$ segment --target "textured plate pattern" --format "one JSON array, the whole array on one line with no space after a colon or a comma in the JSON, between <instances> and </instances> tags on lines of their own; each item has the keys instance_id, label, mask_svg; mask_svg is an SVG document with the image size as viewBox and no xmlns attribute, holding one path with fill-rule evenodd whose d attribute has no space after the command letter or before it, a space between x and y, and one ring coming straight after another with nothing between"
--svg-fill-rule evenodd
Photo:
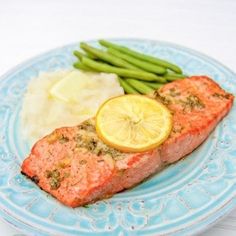
<instances>
[{"instance_id":1,"label":"textured plate pattern","mask_svg":"<svg viewBox=\"0 0 236 236\"><path fill-rule=\"evenodd\" d=\"M227 117L218 126L205 143L185 159L149 179L133 189L117 194L113 198L98 202L86 208L81 207L76 209L67 208L39 189L30 181L20 174L20 165L25 156L29 153L30 147L21 137L19 115L23 96L29 80L43 71L52 71L63 68L70 68L74 60L71 53L78 45L70 45L50 51L19 66L0 79L0 214L9 222L24 232L39 236L54 235L116 235L180 235L196 233L206 228L231 210L236 204L235 195L236 185L236 110L235 105ZM217 62L203 55L188 49L168 43L143 40L126 40L116 41L141 51L168 59L180 65L187 74L200 74L209 75L227 90L232 93L236 93L235 74Z\"/></svg>"}]
</instances>

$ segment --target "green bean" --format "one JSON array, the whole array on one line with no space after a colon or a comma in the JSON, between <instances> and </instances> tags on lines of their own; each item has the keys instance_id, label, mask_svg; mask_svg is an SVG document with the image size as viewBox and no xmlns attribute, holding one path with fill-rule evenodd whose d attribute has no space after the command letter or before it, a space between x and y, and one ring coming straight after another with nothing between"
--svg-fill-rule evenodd
<instances>
[{"instance_id":1,"label":"green bean","mask_svg":"<svg viewBox=\"0 0 236 236\"><path fill-rule=\"evenodd\" d=\"M75 57L76 56L79 60L82 60L82 57L86 57L87 56L83 53L79 51L75 50L73 53Z\"/></svg>"},{"instance_id":2,"label":"green bean","mask_svg":"<svg viewBox=\"0 0 236 236\"><path fill-rule=\"evenodd\" d=\"M166 81L166 79L162 77L160 77L154 74L148 72L133 70L120 68L106 64L98 62L95 61L85 57L83 57L82 60L82 64L101 72L114 73L120 76L134 78L147 81L157 81L161 83L165 83Z\"/></svg>"},{"instance_id":3,"label":"green bean","mask_svg":"<svg viewBox=\"0 0 236 236\"><path fill-rule=\"evenodd\" d=\"M86 71L91 71L91 72L95 71L95 70L85 65L78 61L73 64L74 68Z\"/></svg>"},{"instance_id":4,"label":"green bean","mask_svg":"<svg viewBox=\"0 0 236 236\"><path fill-rule=\"evenodd\" d=\"M139 92L143 94L149 94L153 92L155 90L151 88L139 80L134 79L130 78L125 78L126 82L129 84Z\"/></svg>"},{"instance_id":5,"label":"green bean","mask_svg":"<svg viewBox=\"0 0 236 236\"><path fill-rule=\"evenodd\" d=\"M109 63L113 65L129 69L140 70L139 68L129 63L122 59L116 57L112 55L107 53L107 52L101 50L90 46L85 43L81 43L80 46L81 48L87 52L88 52L94 55L100 59Z\"/></svg>"},{"instance_id":6,"label":"green bean","mask_svg":"<svg viewBox=\"0 0 236 236\"><path fill-rule=\"evenodd\" d=\"M171 71L166 71L168 72L164 75L169 76L169 75L174 76L180 78L185 78L189 76L185 74L178 74Z\"/></svg>"},{"instance_id":7,"label":"green bean","mask_svg":"<svg viewBox=\"0 0 236 236\"><path fill-rule=\"evenodd\" d=\"M94 59L95 60L99 58L97 57L93 54L89 52L86 52L87 56L91 59Z\"/></svg>"},{"instance_id":8,"label":"green bean","mask_svg":"<svg viewBox=\"0 0 236 236\"><path fill-rule=\"evenodd\" d=\"M123 87L124 91L128 94L138 94L140 93L136 90L128 83L123 79L122 80L119 76L118 78L119 82L122 87Z\"/></svg>"},{"instance_id":9,"label":"green bean","mask_svg":"<svg viewBox=\"0 0 236 236\"><path fill-rule=\"evenodd\" d=\"M164 76L167 80L171 82L172 81L183 79L189 77L186 75L182 74L168 73L164 75Z\"/></svg>"},{"instance_id":10,"label":"green bean","mask_svg":"<svg viewBox=\"0 0 236 236\"><path fill-rule=\"evenodd\" d=\"M88 57L92 59L96 59L96 57L91 54L87 53L88 54L85 54L79 51L75 50L73 53L80 61L82 58L83 57Z\"/></svg>"},{"instance_id":11,"label":"green bean","mask_svg":"<svg viewBox=\"0 0 236 236\"><path fill-rule=\"evenodd\" d=\"M115 44L104 40L99 40L99 43L104 46L113 48L119 51L139 59L150 62L157 65L162 66L175 72L181 74L182 72L181 68L176 65L164 60L147 55L141 53L130 49L126 47Z\"/></svg>"},{"instance_id":12,"label":"green bean","mask_svg":"<svg viewBox=\"0 0 236 236\"><path fill-rule=\"evenodd\" d=\"M166 73L166 69L163 67L161 67L152 63L147 62L133 57L129 55L123 53L117 50L112 48L108 48L108 53L117 57L123 59L128 62L148 72L151 72L162 75L162 74Z\"/></svg>"},{"instance_id":13,"label":"green bean","mask_svg":"<svg viewBox=\"0 0 236 236\"><path fill-rule=\"evenodd\" d=\"M158 89L160 88L165 84L157 83L149 82L145 81L142 81L143 83L150 87L154 89Z\"/></svg>"}]
</instances>

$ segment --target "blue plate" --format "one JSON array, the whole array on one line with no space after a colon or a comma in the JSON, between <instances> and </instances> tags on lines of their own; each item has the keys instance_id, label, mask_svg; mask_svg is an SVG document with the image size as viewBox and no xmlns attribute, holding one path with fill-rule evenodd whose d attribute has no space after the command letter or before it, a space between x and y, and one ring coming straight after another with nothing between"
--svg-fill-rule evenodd
<instances>
[{"instance_id":1,"label":"blue plate","mask_svg":"<svg viewBox=\"0 0 236 236\"><path fill-rule=\"evenodd\" d=\"M23 232L37 236L62 235L117 235L121 236L128 235L188 235L198 233L211 225L233 209L236 204L235 196L236 184L236 111L235 105L229 115L221 122L203 145L186 158L171 166L132 189L118 194L111 198L93 204L86 208L81 207L73 209L64 206L56 200L41 190L29 180L20 174L20 165L30 151L29 145L23 141L20 130L19 117L23 97L29 80L43 71L53 71L64 68L71 68L74 61L72 51L78 47L78 43L58 48L28 61L15 68L0 79L0 213L3 218ZM229 92L236 93L236 77L234 73L216 61L206 56L186 48L168 43L148 40L122 39L116 42L152 55L167 59L181 66L187 74L207 75L211 77ZM96 44L93 40L92 44Z\"/></svg>"}]
</instances>

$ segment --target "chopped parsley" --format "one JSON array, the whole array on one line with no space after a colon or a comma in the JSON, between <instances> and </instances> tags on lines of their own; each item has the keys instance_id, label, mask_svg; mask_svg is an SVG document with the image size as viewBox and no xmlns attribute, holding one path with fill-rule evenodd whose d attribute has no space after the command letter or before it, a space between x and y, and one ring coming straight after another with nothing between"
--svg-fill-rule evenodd
<instances>
[{"instance_id":1,"label":"chopped parsley","mask_svg":"<svg viewBox=\"0 0 236 236\"><path fill-rule=\"evenodd\" d=\"M169 91L169 96L174 97L182 95L181 94L180 92L176 91L176 89L175 88L171 88Z\"/></svg>"},{"instance_id":2,"label":"chopped parsley","mask_svg":"<svg viewBox=\"0 0 236 236\"><path fill-rule=\"evenodd\" d=\"M184 111L188 109L192 110L197 108L199 109L203 109L205 107L204 103L195 95L191 94L184 100L179 101L182 103L182 104Z\"/></svg>"},{"instance_id":3,"label":"chopped parsley","mask_svg":"<svg viewBox=\"0 0 236 236\"><path fill-rule=\"evenodd\" d=\"M63 136L58 137L60 138L58 139L61 144L65 143L69 141L69 138L66 137L62 135Z\"/></svg>"},{"instance_id":4,"label":"chopped parsley","mask_svg":"<svg viewBox=\"0 0 236 236\"><path fill-rule=\"evenodd\" d=\"M230 94L229 93L223 94L215 93L211 96L221 99L223 98L224 99L229 99L230 98Z\"/></svg>"},{"instance_id":5,"label":"chopped parsley","mask_svg":"<svg viewBox=\"0 0 236 236\"><path fill-rule=\"evenodd\" d=\"M80 160L79 163L80 165L84 165L88 162L87 161L83 159L84 160Z\"/></svg>"},{"instance_id":6,"label":"chopped parsley","mask_svg":"<svg viewBox=\"0 0 236 236\"><path fill-rule=\"evenodd\" d=\"M109 155L115 160L123 159L125 154L113 148L108 146L104 143L97 137L95 129L95 125L90 121L85 121L84 123L78 126L79 128L79 132L75 137L76 144L76 148L83 148L94 154L99 156L104 155Z\"/></svg>"},{"instance_id":7,"label":"chopped parsley","mask_svg":"<svg viewBox=\"0 0 236 236\"><path fill-rule=\"evenodd\" d=\"M49 179L49 182L51 189L55 190L59 188L62 180L64 178L61 178L60 173L57 169L55 169L51 171L50 170L46 170L45 175L47 176L45 177Z\"/></svg>"},{"instance_id":8,"label":"chopped parsley","mask_svg":"<svg viewBox=\"0 0 236 236\"><path fill-rule=\"evenodd\" d=\"M165 96L161 96L159 92L156 90L154 93L155 100L156 98L158 100L165 105L170 105L171 104L171 100Z\"/></svg>"}]
</instances>

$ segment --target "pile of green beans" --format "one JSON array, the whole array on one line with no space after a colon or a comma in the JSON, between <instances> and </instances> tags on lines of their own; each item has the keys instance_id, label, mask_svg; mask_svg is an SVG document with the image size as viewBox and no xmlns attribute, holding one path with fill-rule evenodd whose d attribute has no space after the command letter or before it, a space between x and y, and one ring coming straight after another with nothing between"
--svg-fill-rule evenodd
<instances>
[{"instance_id":1,"label":"pile of green beans","mask_svg":"<svg viewBox=\"0 0 236 236\"><path fill-rule=\"evenodd\" d=\"M161 87L166 83L181 79L188 77L183 74L181 68L167 61L147 55L141 53L119 45L103 40L99 40L100 45L105 47L108 50L104 50L90 46L84 42L80 43L80 48L85 52L78 51L74 51L74 55L78 58L78 61L74 63L74 67L81 70L95 72L100 72L113 73L117 75L120 84L127 94L150 94Z\"/></svg>"}]
</instances>

